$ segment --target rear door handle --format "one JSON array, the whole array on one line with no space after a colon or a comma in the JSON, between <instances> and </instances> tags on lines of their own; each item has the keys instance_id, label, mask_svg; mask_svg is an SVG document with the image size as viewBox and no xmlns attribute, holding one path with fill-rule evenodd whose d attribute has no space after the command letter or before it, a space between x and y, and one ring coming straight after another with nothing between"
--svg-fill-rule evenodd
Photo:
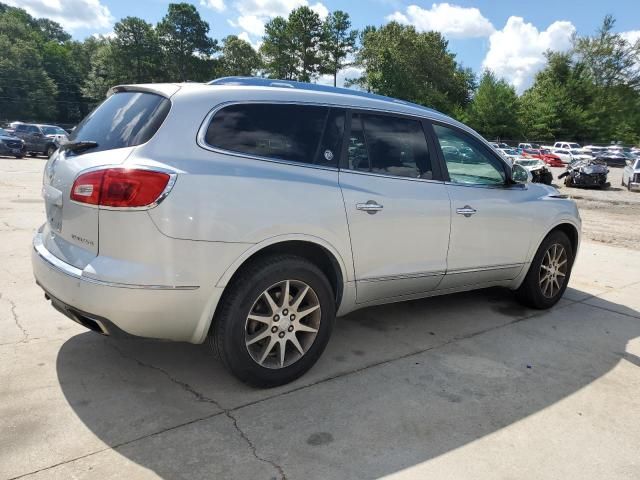
<instances>
[{"instance_id":1,"label":"rear door handle","mask_svg":"<svg viewBox=\"0 0 640 480\"><path fill-rule=\"evenodd\" d=\"M477 212L477 210L468 205L465 205L465 206L461 208L457 208L456 213L459 214L463 215L467 218L468 218L473 215Z\"/></svg>"},{"instance_id":2,"label":"rear door handle","mask_svg":"<svg viewBox=\"0 0 640 480\"><path fill-rule=\"evenodd\" d=\"M370 200L365 203L360 203L356 204L356 209L359 210L364 211L370 214L374 214L383 209L384 207L376 202L372 200Z\"/></svg>"}]
</instances>

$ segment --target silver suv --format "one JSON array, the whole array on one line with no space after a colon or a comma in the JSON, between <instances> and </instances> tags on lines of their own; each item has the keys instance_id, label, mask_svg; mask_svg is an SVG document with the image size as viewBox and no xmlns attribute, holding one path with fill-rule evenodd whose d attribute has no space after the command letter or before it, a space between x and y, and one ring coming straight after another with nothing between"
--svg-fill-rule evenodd
<instances>
[{"instance_id":1,"label":"silver suv","mask_svg":"<svg viewBox=\"0 0 640 480\"><path fill-rule=\"evenodd\" d=\"M356 91L262 79L228 78L205 84L163 84L120 86L74 130L69 142L53 155L45 167L43 191L47 220L34 237L32 259L36 280L53 306L86 327L108 335L120 333L197 343L208 341L231 372L245 382L262 387L280 385L299 377L317 361L330 338L335 317L368 306L493 286L508 287L525 306L549 309L564 294L579 243L581 222L575 204L547 185L526 183L526 172L512 167L478 134L450 117L417 105Z\"/></svg>"}]
</instances>

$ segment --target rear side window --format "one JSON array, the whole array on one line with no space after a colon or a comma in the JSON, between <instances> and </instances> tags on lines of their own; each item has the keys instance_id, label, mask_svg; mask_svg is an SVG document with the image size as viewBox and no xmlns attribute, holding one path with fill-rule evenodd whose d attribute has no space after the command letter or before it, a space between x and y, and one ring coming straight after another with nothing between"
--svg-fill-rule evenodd
<instances>
[{"instance_id":1,"label":"rear side window","mask_svg":"<svg viewBox=\"0 0 640 480\"><path fill-rule=\"evenodd\" d=\"M170 107L170 101L163 96L145 92L120 92L112 95L86 117L76 128L70 137L70 141L93 141L98 143L98 147L91 150L92 152L134 146L147 142L156 132L168 114Z\"/></svg>"},{"instance_id":2,"label":"rear side window","mask_svg":"<svg viewBox=\"0 0 640 480\"><path fill-rule=\"evenodd\" d=\"M330 116L328 107L286 104L259 104L238 104L225 107L215 114L207 130L205 138L207 144L224 150L246 154L303 163L335 166L337 164L344 125L344 114L338 110ZM326 145L320 145L327 124L325 139Z\"/></svg>"},{"instance_id":3,"label":"rear side window","mask_svg":"<svg viewBox=\"0 0 640 480\"><path fill-rule=\"evenodd\" d=\"M421 122L414 120L384 115L376 115L365 114L361 115L353 115L349 154L349 161L351 169L404 177L428 179L432 179L433 175L428 148ZM366 152L362 149L366 146Z\"/></svg>"}]
</instances>

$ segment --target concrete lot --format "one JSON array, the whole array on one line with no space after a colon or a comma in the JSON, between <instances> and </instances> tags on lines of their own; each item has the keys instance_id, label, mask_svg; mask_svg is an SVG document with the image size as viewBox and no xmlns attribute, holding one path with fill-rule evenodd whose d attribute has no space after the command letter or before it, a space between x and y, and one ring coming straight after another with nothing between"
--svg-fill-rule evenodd
<instances>
[{"instance_id":1,"label":"concrete lot","mask_svg":"<svg viewBox=\"0 0 640 480\"><path fill-rule=\"evenodd\" d=\"M254 390L233 380L203 346L144 340L112 340L84 330L51 308L33 282L29 258L31 233L45 218L39 192L44 159L0 160L0 478L237 478L241 479L418 478L640 478L640 251L584 241L569 290L559 305L548 313L528 310L515 303L508 292L496 289L367 309L338 320L335 333L322 359L306 376L291 385L271 390Z\"/></svg>"}]
</instances>

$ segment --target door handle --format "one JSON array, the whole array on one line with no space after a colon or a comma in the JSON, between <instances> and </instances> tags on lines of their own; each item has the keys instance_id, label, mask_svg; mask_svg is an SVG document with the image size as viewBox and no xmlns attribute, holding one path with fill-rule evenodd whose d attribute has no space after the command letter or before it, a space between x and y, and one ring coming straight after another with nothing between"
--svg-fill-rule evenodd
<instances>
[{"instance_id":1,"label":"door handle","mask_svg":"<svg viewBox=\"0 0 640 480\"><path fill-rule=\"evenodd\" d=\"M370 214L374 214L383 209L384 207L376 202L372 200L370 200L365 203L357 203L356 205L356 209L359 210L364 211Z\"/></svg>"},{"instance_id":2,"label":"door handle","mask_svg":"<svg viewBox=\"0 0 640 480\"><path fill-rule=\"evenodd\" d=\"M477 210L468 205L465 205L464 207L456 209L456 213L459 214L463 215L467 218L470 218L469 217L477 212Z\"/></svg>"}]
</instances>

